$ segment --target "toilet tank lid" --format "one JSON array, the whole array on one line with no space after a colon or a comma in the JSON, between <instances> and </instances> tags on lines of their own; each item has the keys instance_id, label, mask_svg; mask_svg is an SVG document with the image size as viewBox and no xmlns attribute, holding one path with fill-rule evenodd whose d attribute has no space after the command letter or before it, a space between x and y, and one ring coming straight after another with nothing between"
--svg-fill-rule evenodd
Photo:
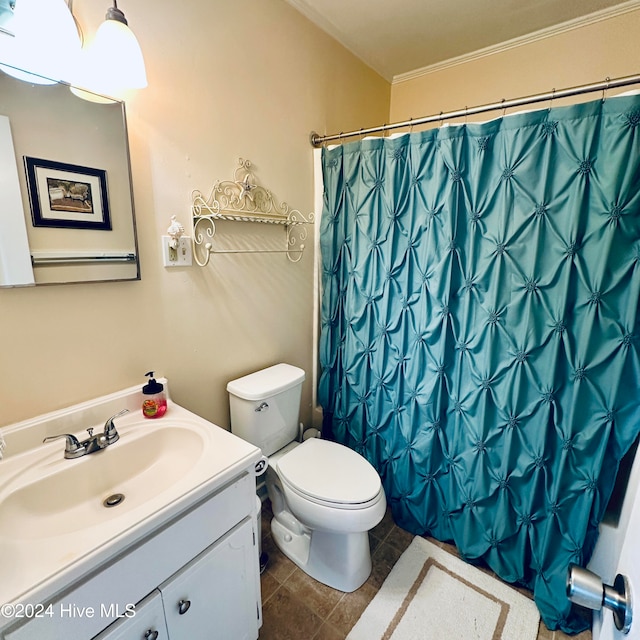
<instances>
[{"instance_id":1,"label":"toilet tank lid","mask_svg":"<svg viewBox=\"0 0 640 640\"><path fill-rule=\"evenodd\" d=\"M227 386L227 391L236 396L248 400L261 400L285 391L303 382L305 378L304 370L288 364L280 363L229 382Z\"/></svg>"}]
</instances>

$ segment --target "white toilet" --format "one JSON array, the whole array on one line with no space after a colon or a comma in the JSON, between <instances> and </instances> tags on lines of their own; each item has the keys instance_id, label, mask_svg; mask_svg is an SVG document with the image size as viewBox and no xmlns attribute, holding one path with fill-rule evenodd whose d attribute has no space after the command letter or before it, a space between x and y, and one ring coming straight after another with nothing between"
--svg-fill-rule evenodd
<instances>
[{"instance_id":1,"label":"white toilet","mask_svg":"<svg viewBox=\"0 0 640 640\"><path fill-rule=\"evenodd\" d=\"M386 498L378 473L366 459L351 449L331 441L313 438L297 443L300 400L305 374L303 370L287 364L278 364L227 383L230 398L231 428L233 433L259 447L269 459L266 482L274 516L271 525L273 538L282 552L311 577L338 590L350 592L360 587L370 575L371 565L368 531L381 521L386 509Z\"/></svg>"}]
</instances>

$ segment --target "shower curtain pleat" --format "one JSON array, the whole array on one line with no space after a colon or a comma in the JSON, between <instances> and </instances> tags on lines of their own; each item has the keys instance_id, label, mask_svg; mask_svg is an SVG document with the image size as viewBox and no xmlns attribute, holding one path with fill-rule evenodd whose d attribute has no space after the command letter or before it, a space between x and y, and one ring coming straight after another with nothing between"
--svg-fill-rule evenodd
<instances>
[{"instance_id":1,"label":"shower curtain pleat","mask_svg":"<svg viewBox=\"0 0 640 640\"><path fill-rule=\"evenodd\" d=\"M640 243L640 97L629 96L510 116L485 123L453 126L386 139L368 139L323 151L323 209L320 234L322 295L318 395L324 414L324 433L363 454L379 470L396 523L410 531L454 542L465 559L485 562L503 579L530 587L547 627L576 633L586 627L585 618L576 614L564 593L568 564L588 562L621 459L638 434Z\"/></svg>"}]
</instances>

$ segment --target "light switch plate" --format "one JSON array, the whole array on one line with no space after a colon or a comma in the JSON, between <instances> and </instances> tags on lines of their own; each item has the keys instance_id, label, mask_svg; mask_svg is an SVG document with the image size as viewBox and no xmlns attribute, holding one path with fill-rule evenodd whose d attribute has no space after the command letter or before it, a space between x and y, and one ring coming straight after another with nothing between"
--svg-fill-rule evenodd
<instances>
[{"instance_id":1,"label":"light switch plate","mask_svg":"<svg viewBox=\"0 0 640 640\"><path fill-rule=\"evenodd\" d=\"M169 236L162 236L162 247L163 265L166 267L175 267L192 266L192 250L191 239L187 236L179 237L177 249L173 249L170 244L172 238Z\"/></svg>"}]
</instances>

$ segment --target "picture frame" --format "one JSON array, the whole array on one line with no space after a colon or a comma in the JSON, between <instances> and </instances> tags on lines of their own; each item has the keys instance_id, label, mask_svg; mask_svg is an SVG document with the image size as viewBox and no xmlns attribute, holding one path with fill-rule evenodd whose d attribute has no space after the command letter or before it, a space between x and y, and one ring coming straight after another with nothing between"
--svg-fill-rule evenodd
<instances>
[{"instance_id":1,"label":"picture frame","mask_svg":"<svg viewBox=\"0 0 640 640\"><path fill-rule=\"evenodd\" d=\"M24 156L25 166L32 218L34 227L44 227L78 229L112 230L105 170L87 167L49 160Z\"/></svg>"}]
</instances>

